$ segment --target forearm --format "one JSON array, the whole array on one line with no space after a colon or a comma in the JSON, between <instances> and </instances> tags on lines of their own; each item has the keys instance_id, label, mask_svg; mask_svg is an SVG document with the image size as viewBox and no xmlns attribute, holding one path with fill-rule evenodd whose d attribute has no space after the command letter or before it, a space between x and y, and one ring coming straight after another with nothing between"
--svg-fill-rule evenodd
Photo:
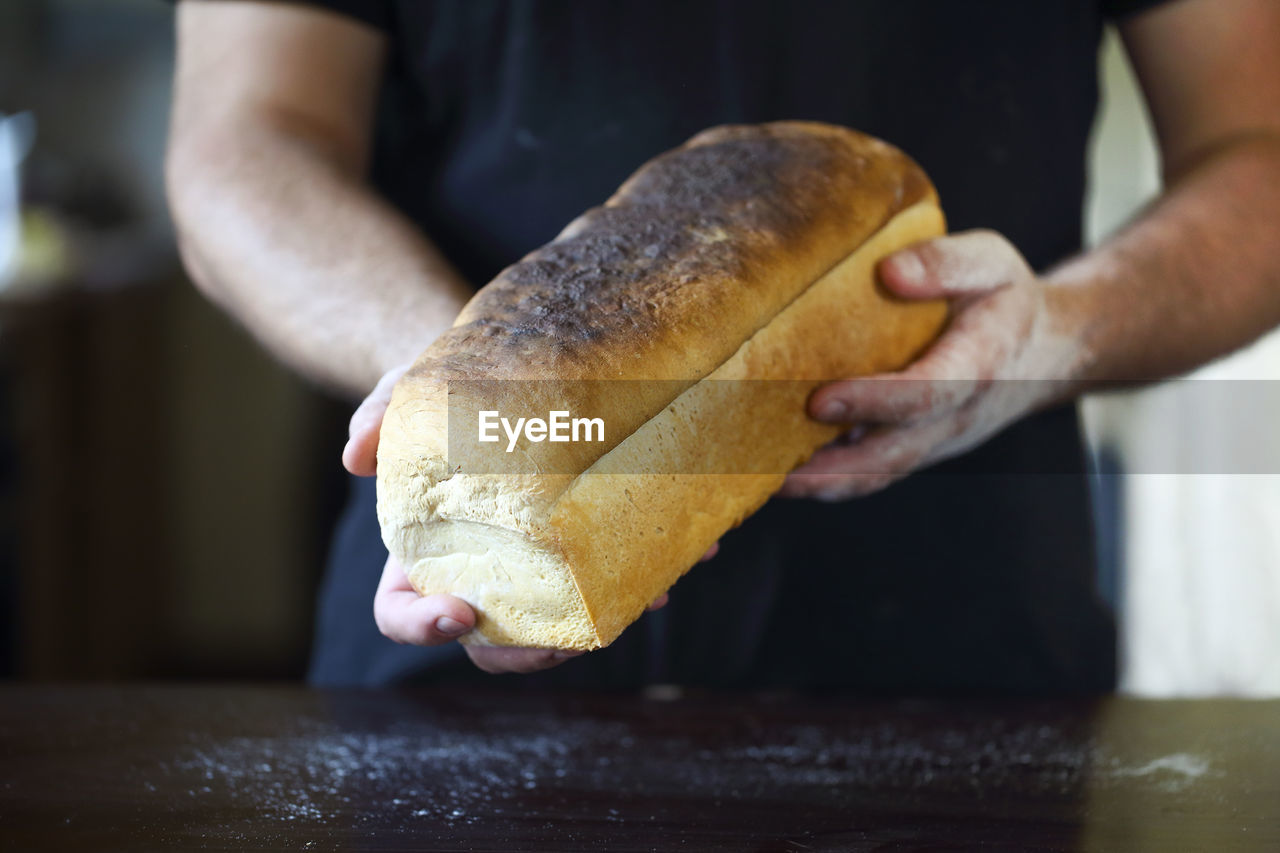
<instances>
[{"instance_id":1,"label":"forearm","mask_svg":"<svg viewBox=\"0 0 1280 853\"><path fill-rule=\"evenodd\" d=\"M462 278L418 230L362 183L356 167L299 132L265 123L176 137L171 147L168 166L171 203L186 264L202 290L240 320L279 358L314 380L353 396L365 395L388 368L411 360L436 336L447 329L471 292Z\"/></svg>"},{"instance_id":2,"label":"forearm","mask_svg":"<svg viewBox=\"0 0 1280 853\"><path fill-rule=\"evenodd\" d=\"M1152 381L1176 375L1235 350L1280 324L1280 257L1275 241L1280 229L1280 136L1262 133L1237 138L1205 155L1170 181L1169 189L1133 223L1097 249L1061 266L1047 276L1047 297L1056 338L1074 341L1064 372L1074 393L1107 383Z\"/></svg>"}]
</instances>

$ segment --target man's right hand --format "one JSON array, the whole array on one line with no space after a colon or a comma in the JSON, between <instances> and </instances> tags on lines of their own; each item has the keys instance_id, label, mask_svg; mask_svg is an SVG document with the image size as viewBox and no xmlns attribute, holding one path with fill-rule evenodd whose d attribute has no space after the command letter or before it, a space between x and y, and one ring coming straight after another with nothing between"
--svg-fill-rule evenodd
<instances>
[{"instance_id":1,"label":"man's right hand","mask_svg":"<svg viewBox=\"0 0 1280 853\"><path fill-rule=\"evenodd\" d=\"M431 646L444 644L462 637L474 628L476 617L474 610L461 598L445 594L422 596L412 587L401 564L389 555L374 599L374 616L379 629L385 636L399 643ZM343 451L343 465L351 473L358 476L376 475L376 454L380 429L394 386L410 365L401 365L387 372L356 410L350 422L349 440ZM468 656L477 667L489 673L528 673L550 668L583 653L574 651L465 645ZM666 605L669 597L664 593L647 608L654 611ZM712 545L702 559L709 560L718 550L718 543Z\"/></svg>"}]
</instances>

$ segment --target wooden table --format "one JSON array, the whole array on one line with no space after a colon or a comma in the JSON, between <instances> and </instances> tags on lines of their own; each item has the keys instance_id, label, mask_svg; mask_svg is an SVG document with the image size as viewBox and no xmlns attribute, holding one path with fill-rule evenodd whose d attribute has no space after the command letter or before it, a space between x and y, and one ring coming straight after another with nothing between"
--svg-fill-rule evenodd
<instances>
[{"instance_id":1,"label":"wooden table","mask_svg":"<svg viewBox=\"0 0 1280 853\"><path fill-rule=\"evenodd\" d=\"M324 692L288 687L70 687L0 686L0 850L264 849L645 851L970 850L1280 850L1280 702L1013 701L901 701L744 694L561 695L511 692Z\"/></svg>"}]
</instances>

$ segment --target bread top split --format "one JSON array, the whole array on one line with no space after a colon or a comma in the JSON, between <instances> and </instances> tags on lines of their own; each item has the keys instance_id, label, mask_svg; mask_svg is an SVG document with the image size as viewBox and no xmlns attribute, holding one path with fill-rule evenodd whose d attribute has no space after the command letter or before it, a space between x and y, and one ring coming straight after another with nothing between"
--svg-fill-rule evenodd
<instances>
[{"instance_id":1,"label":"bread top split","mask_svg":"<svg viewBox=\"0 0 1280 853\"><path fill-rule=\"evenodd\" d=\"M538 380L518 390L530 410L539 408L532 395L598 394L608 387L598 380L664 380L627 384L627 399L607 401L612 436L624 437L667 405L682 388L710 374L758 330L897 213L937 194L923 171L901 151L868 135L812 121L712 128L645 164L603 205L580 215L553 240L504 270L466 305L451 328L432 343L399 383L392 404L393 413L435 398L454 379ZM580 458L545 460L542 470L566 472L611 448L606 446L541 446L534 452ZM408 425L401 437L428 453L441 437L425 426ZM591 400L578 400L580 410L600 410ZM776 376L768 378L831 379L837 376ZM457 414L465 405L456 394L450 404Z\"/></svg>"}]
</instances>

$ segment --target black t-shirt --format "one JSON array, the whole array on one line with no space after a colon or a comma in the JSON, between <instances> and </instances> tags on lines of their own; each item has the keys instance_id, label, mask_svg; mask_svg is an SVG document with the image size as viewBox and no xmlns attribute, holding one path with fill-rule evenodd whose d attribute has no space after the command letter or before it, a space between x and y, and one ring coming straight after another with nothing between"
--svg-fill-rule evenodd
<instances>
[{"instance_id":1,"label":"black t-shirt","mask_svg":"<svg viewBox=\"0 0 1280 853\"><path fill-rule=\"evenodd\" d=\"M375 186L422 228L477 286L555 234L581 211L602 201L642 162L714 124L809 118L846 125L887 139L912 155L934 179L952 230L988 227L1007 235L1037 268L1058 261L1080 247L1086 143L1097 103L1096 57L1102 21L1152 5L1154 0L986 0L964 3L935 0L607 0L408 0L366 3L319 1L386 31L390 45L373 165ZM862 500L837 505L775 500L724 540L721 555L680 581L666 610L647 616L612 646L521 682L626 686L649 681L726 685L828 685L880 690L1094 690L1114 684L1114 626L1095 590L1092 530L1075 409L1066 407L1021 422L976 451ZM400 648L376 634L368 612L384 554L373 516L371 483L358 484L338 535L322 599L312 677L319 683L377 683L471 676L457 649Z\"/></svg>"}]
</instances>

